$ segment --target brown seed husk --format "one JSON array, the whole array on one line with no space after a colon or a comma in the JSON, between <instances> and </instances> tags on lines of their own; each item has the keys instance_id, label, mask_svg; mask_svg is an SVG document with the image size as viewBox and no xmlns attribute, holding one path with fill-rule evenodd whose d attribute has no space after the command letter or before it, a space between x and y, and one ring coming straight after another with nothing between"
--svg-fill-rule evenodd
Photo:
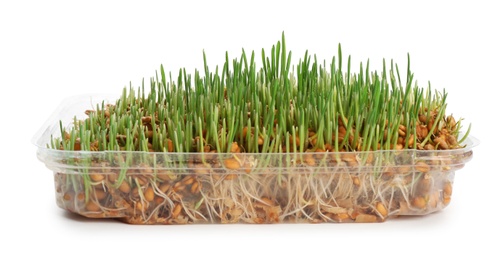
<instances>
[{"instance_id":1,"label":"brown seed husk","mask_svg":"<svg viewBox=\"0 0 503 260\"><path fill-rule=\"evenodd\" d=\"M153 201L154 199L154 192L152 188L153 187L149 187L145 190L144 194L145 200L149 202Z\"/></svg>"},{"instance_id":2,"label":"brown seed husk","mask_svg":"<svg viewBox=\"0 0 503 260\"><path fill-rule=\"evenodd\" d=\"M241 167L239 162L234 158L229 158L224 160L224 166L229 169L231 170L235 170L240 168Z\"/></svg>"}]
</instances>

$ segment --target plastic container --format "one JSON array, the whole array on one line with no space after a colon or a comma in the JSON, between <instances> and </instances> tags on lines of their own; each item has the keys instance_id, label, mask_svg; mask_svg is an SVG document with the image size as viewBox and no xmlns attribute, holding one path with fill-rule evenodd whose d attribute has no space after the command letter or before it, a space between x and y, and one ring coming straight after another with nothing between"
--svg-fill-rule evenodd
<instances>
[{"instance_id":1,"label":"plastic container","mask_svg":"<svg viewBox=\"0 0 503 260\"><path fill-rule=\"evenodd\" d=\"M81 97L68 98L35 136L34 142L38 147L37 157L54 173L56 200L59 207L90 218L115 218L133 224L238 223L339 222L381 222L389 218L401 215L423 215L440 210L447 206L451 199L455 171L461 169L472 157L472 149L479 141L470 136L466 141L463 149L426 151L413 150L333 153L237 154L117 152L64 151L45 148L51 136L59 136L59 120L68 126L76 115L86 116L82 113L96 101L107 100L107 96Z\"/></svg>"}]
</instances>

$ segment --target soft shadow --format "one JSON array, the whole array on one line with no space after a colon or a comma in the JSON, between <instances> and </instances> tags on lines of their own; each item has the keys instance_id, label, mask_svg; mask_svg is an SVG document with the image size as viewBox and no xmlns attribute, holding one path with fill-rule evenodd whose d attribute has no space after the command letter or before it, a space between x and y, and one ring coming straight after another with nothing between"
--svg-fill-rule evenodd
<instances>
[{"instance_id":1,"label":"soft shadow","mask_svg":"<svg viewBox=\"0 0 503 260\"><path fill-rule=\"evenodd\" d=\"M63 211L61 215L66 219L68 220L77 222L82 223L116 223L123 224L120 219L108 218L90 218L80 215L79 214L70 212L65 210L66 211Z\"/></svg>"},{"instance_id":2,"label":"soft shadow","mask_svg":"<svg viewBox=\"0 0 503 260\"><path fill-rule=\"evenodd\" d=\"M433 212L425 215L403 215L388 219L386 222L406 223L426 225L441 225L445 224L446 221L448 221L448 215L446 212L438 211L437 212Z\"/></svg>"}]
</instances>

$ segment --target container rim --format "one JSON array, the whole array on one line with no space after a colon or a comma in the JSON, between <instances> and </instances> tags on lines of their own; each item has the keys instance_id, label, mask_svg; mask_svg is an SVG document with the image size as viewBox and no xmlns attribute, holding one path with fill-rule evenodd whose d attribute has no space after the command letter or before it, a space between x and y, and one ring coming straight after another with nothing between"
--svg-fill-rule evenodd
<instances>
[{"instance_id":1,"label":"container rim","mask_svg":"<svg viewBox=\"0 0 503 260\"><path fill-rule=\"evenodd\" d=\"M53 125L60 120L59 117L61 112L71 105L83 100L84 99L91 99L91 103L94 98L102 100L113 100L117 99L116 95L109 93L86 93L88 94L82 93L84 94L79 94L67 97L68 98L63 99L61 103L57 107L49 117L36 132L31 139L31 143L36 146L40 149L48 149L45 147L45 143L41 143L44 135L48 128Z\"/></svg>"},{"instance_id":2,"label":"container rim","mask_svg":"<svg viewBox=\"0 0 503 260\"><path fill-rule=\"evenodd\" d=\"M293 153L295 152L279 153L239 153L235 155L248 156L269 154L280 155L287 155L316 154L330 155L334 154L376 154L387 153L406 152L415 153L419 152L426 153L434 153L439 156L443 154L461 153L469 151L480 144L480 140L470 135L469 135L463 144L465 146L457 149L441 150L421 150L417 149L389 150L359 151L335 152L325 152L321 153L317 152L301 152ZM193 152L157 152L135 151L121 151L117 150L95 151L86 151L78 150L74 151L68 150L61 150L53 149L41 146L35 143L40 152L46 152L54 154L93 155L122 154L143 155L147 154L150 155L185 155L189 156L206 155L225 156L233 153L215 153Z\"/></svg>"},{"instance_id":3,"label":"container rim","mask_svg":"<svg viewBox=\"0 0 503 260\"><path fill-rule=\"evenodd\" d=\"M187 155L194 156L206 154L207 155L209 153L195 152L184 152L180 153L176 152L156 152L134 151L119 151L115 150L99 151L81 151L57 150L46 147L47 143L47 140L43 140L44 134L60 120L60 114L73 104L80 102L85 99L89 100L92 108L93 99L110 103L110 100L117 100L117 94L105 93L88 93L86 94L82 94L74 95L64 99L60 104L31 139L31 143L37 147L39 152L56 154L91 155L122 154L126 154L141 155L145 154L168 155ZM457 149L441 150L424 150L414 149L392 150L359 151L339 152L324 152L323 155L340 154L374 154L398 152L409 152L413 153L418 152L434 152L439 155L444 154L448 154L468 151L480 144L480 140L470 134L467 139L461 144L465 146ZM316 154L321 154L314 152L288 152L286 153L271 153L269 154L282 155ZM268 154L270 153L238 153L241 155L261 155ZM214 155L228 155L231 153L211 153ZM466 133L460 132L461 137Z\"/></svg>"}]
</instances>

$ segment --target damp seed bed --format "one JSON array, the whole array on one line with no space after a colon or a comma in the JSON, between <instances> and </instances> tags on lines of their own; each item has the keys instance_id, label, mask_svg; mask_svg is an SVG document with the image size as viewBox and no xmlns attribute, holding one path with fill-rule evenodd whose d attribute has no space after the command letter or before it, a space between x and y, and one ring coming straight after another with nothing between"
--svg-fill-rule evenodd
<instances>
[{"instance_id":1,"label":"damp seed bed","mask_svg":"<svg viewBox=\"0 0 503 260\"><path fill-rule=\"evenodd\" d=\"M263 49L261 54L262 68L257 69L253 52L249 59L244 51L239 59L230 61L227 54L223 67L210 72L204 57L204 72L195 71L193 79L183 68L175 79L161 67L160 73L137 88L125 88L118 100L110 102L100 97L92 97L93 106L85 107L91 98L87 97L64 108L65 113L74 112L71 121L56 120L40 132L38 156L54 173L58 206L62 208L92 218L117 218L128 223L141 224L331 222L379 222L398 215L423 215L442 209L451 202L453 174L471 159L476 139L461 133L461 121L446 113L446 93L418 87L408 64L407 71L402 80L397 66L392 61L388 70L384 61L381 73L369 71L369 62L352 74L350 56L343 68L341 46L329 66L306 53L296 66L291 66L291 52L287 52L284 38L272 47L269 57Z\"/></svg>"}]
</instances>

